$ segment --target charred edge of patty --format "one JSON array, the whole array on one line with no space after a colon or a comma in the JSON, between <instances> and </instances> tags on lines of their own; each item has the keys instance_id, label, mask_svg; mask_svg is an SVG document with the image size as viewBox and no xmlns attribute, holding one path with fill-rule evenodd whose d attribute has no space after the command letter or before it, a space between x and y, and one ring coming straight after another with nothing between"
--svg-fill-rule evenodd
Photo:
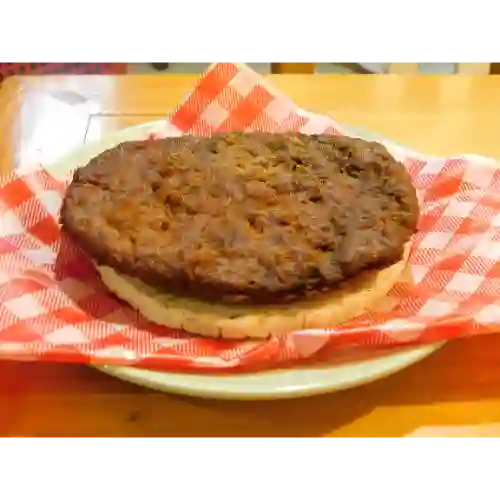
<instances>
[{"instance_id":1,"label":"charred edge of patty","mask_svg":"<svg viewBox=\"0 0 500 500\"><path fill-rule=\"evenodd\" d=\"M365 272L381 270L400 261L403 257L404 251L404 246L394 251L375 262L370 263L357 271L346 275L344 280L332 284L324 283L319 283L312 287L310 283L299 283L293 288L276 292L263 287L243 289L239 289L225 283L216 284L202 280L194 283L187 274L177 271L175 275L167 278L151 269L136 267L88 241L83 233L73 230L72 226L65 223L65 218L63 214L61 218L62 227L73 243L87 254L87 256L99 266L108 266L120 273L133 278L137 278L161 292L205 301L229 304L254 305L277 305L312 299L349 286L350 282Z\"/></svg>"}]
</instances>

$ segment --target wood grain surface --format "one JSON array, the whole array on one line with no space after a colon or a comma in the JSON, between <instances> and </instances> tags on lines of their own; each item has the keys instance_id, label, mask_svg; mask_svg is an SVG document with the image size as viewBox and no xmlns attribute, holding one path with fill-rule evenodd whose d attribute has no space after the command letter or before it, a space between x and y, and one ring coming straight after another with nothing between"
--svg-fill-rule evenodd
<instances>
[{"instance_id":1,"label":"wood grain surface","mask_svg":"<svg viewBox=\"0 0 500 500\"><path fill-rule=\"evenodd\" d=\"M500 336L492 336L452 342L425 360L393 376L362 387L334 394L297 400L268 402L232 402L206 401L152 392L114 379L86 366L0 362L0 435L7 436L401 436L416 432L422 427L479 425L500 422ZM298 75L273 75L270 80L300 105L313 111L332 114L339 121L375 131L423 152L442 155L467 152L500 157L500 112L500 78L494 76ZM196 81L193 75L145 76L71 76L9 78L0 87L0 171L4 173L23 165L54 162L76 147L124 127L161 118L186 94Z\"/></svg>"}]
</instances>

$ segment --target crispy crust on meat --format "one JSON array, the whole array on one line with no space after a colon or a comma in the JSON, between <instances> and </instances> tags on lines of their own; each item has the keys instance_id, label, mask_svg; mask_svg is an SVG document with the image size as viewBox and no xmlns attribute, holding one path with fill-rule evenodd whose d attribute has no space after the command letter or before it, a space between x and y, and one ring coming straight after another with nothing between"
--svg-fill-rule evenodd
<instances>
[{"instance_id":1,"label":"crispy crust on meat","mask_svg":"<svg viewBox=\"0 0 500 500\"><path fill-rule=\"evenodd\" d=\"M323 296L364 271L387 268L401 260L404 246L416 228L418 217L418 204L415 189L407 172L380 144L347 137L321 135L249 133L226 133L207 138L190 136L126 143L103 153L76 172L66 194L61 213L62 227L102 266L107 266L157 288L181 296L232 304L276 304Z\"/></svg>"}]
</instances>

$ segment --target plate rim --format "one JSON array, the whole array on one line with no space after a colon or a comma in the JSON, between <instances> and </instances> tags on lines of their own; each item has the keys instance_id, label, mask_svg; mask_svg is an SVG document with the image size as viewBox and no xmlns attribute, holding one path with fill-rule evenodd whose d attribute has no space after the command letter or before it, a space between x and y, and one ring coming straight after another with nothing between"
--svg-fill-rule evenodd
<instances>
[{"instance_id":1,"label":"plate rim","mask_svg":"<svg viewBox=\"0 0 500 500\"><path fill-rule=\"evenodd\" d=\"M208 374L195 374L187 372L160 371L128 366L110 365L91 365L98 370L126 382L161 392L206 399L229 400L272 400L301 398L337 392L368 384L387 377L415 364L439 350L447 341L413 347L394 348L397 352L389 352L360 361L318 366L310 365L248 373ZM278 387L272 385L272 381L284 377L295 377L300 374L304 378L310 377L309 383L294 384L286 383ZM346 381L340 382L335 378L335 372L344 371L348 372L357 371L357 375ZM253 389L238 389L238 382L242 380L255 384ZM235 384L236 390L223 386L229 379ZM363 375L364 368L372 366L368 375Z\"/></svg>"},{"instance_id":2,"label":"plate rim","mask_svg":"<svg viewBox=\"0 0 500 500\"><path fill-rule=\"evenodd\" d=\"M409 347L393 348L389 352L352 363L348 362L337 365L309 365L248 373L208 374L196 374L187 372L157 371L129 366L94 364L89 365L108 375L133 384L162 392L208 399L231 400L266 400L299 398L340 391L364 385L389 376L420 361L440 349L447 341ZM120 129L88 143L66 154L51 165L45 166L54 176L64 178L69 170L66 166L69 162L77 164L96 155L105 150L127 140L133 140L139 132L150 133L161 130L168 123L168 119L160 119ZM223 386L226 380L244 380L255 384L253 390L229 390ZM309 383L295 384L284 384L277 388L272 386L273 379L292 377L298 374L305 378L309 377ZM343 125L346 132L361 137L368 134L371 140L383 140L380 135L349 125ZM345 381L338 382L333 375L340 371L348 371L357 369L357 375ZM211 380L210 384L217 380L223 385L205 389L203 383ZM363 370L369 366L370 372L367 376L363 376ZM265 386L267 381L269 389L258 389L259 385ZM174 382L180 378L184 379L184 383ZM195 381L195 386L189 386L189 381Z\"/></svg>"}]
</instances>

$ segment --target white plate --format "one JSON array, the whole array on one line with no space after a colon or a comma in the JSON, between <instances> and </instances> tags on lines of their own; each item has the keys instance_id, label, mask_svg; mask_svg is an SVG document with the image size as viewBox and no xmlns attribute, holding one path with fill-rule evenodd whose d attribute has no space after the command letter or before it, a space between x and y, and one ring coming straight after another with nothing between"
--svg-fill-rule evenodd
<instances>
[{"instance_id":1,"label":"white plate","mask_svg":"<svg viewBox=\"0 0 500 500\"><path fill-rule=\"evenodd\" d=\"M128 367L114 366L96 366L96 368L108 374L126 381L156 390L207 398L247 400L289 398L307 396L341 390L365 384L389 375L417 362L440 348L445 342L413 348L378 350L357 350L340 354L338 359L328 364L299 367L248 374L204 375L153 371ZM71 170L87 162L99 153L124 141L141 138L150 133L164 129L166 122L158 121L136 127L132 127L111 135L96 143L88 145L75 152L53 165L45 167L57 177L62 178ZM363 132L352 128L353 135L365 136ZM370 139L374 140L374 135L370 133Z\"/></svg>"},{"instance_id":2,"label":"white plate","mask_svg":"<svg viewBox=\"0 0 500 500\"><path fill-rule=\"evenodd\" d=\"M329 364L267 371L249 374L204 375L164 372L117 366L97 366L98 369L119 379L156 390L204 398L242 400L282 399L316 395L350 388L365 384L387 376L417 362L439 349L444 343L386 351L385 352L369 350L353 352Z\"/></svg>"}]
</instances>

